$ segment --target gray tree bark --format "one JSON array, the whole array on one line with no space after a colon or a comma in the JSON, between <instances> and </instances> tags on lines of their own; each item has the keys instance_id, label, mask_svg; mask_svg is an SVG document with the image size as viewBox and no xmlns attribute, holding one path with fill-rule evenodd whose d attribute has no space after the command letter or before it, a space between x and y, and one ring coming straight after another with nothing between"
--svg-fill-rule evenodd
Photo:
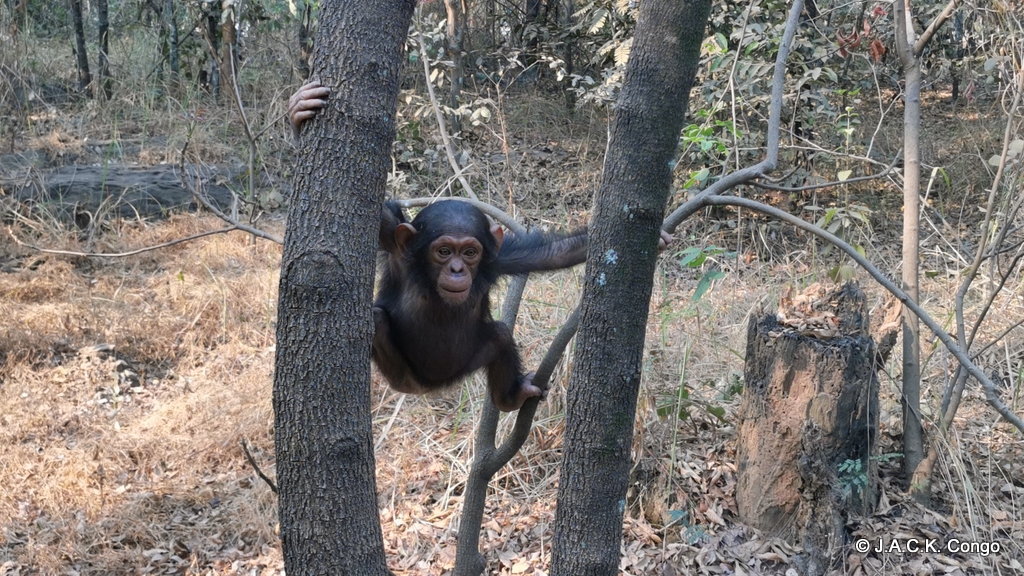
<instances>
[{"instance_id":1,"label":"gray tree bark","mask_svg":"<svg viewBox=\"0 0 1024 576\"><path fill-rule=\"evenodd\" d=\"M919 251L920 129L921 102L920 97L922 75L920 57L913 49L914 34L909 12L909 0L897 0L895 4L896 22L896 47L902 64L905 81L904 106L904 185L902 288L915 302L919 302ZM917 317L904 308L902 331L903 335L902 386L904 473L908 484L924 456L923 431L920 416L920 329Z\"/></svg>"},{"instance_id":2,"label":"gray tree bark","mask_svg":"<svg viewBox=\"0 0 1024 576\"><path fill-rule=\"evenodd\" d=\"M109 101L112 96L112 84L110 76L108 56L109 43L108 40L109 24L108 11L108 0L96 0L97 13L98 17L98 35L99 43L98 58L100 85L105 98Z\"/></svg>"},{"instance_id":3,"label":"gray tree bark","mask_svg":"<svg viewBox=\"0 0 1024 576\"><path fill-rule=\"evenodd\" d=\"M314 73L333 91L324 111L306 125L296 168L295 190L290 201L281 275L274 388L275 432L281 537L287 573L374 576L388 574L378 513L370 411L370 349L373 332L371 310L376 244L395 122L401 57L415 1L391 0L361 3L331 0L323 5L313 60Z\"/></svg>"},{"instance_id":4,"label":"gray tree bark","mask_svg":"<svg viewBox=\"0 0 1024 576\"><path fill-rule=\"evenodd\" d=\"M552 555L551 576L608 576L617 575L635 409L641 374L641 363L658 240L671 180L671 162L675 153L711 5L710 0L648 0L642 3L631 55L612 126L608 156L592 222L574 370L568 391L564 456L560 479Z\"/></svg>"},{"instance_id":5,"label":"gray tree bark","mask_svg":"<svg viewBox=\"0 0 1024 576\"><path fill-rule=\"evenodd\" d=\"M73 17L73 23L76 45L76 59L79 81L79 90L84 92L91 83L91 77L87 55L84 31L81 0L71 0L71 9Z\"/></svg>"}]
</instances>

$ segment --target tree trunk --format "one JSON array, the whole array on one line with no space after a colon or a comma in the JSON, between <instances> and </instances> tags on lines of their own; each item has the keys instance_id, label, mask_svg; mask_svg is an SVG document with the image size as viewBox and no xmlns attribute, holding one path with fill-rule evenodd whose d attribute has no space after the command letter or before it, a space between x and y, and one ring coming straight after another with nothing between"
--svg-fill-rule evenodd
<instances>
[{"instance_id":1,"label":"tree trunk","mask_svg":"<svg viewBox=\"0 0 1024 576\"><path fill-rule=\"evenodd\" d=\"M449 108L458 109L463 79L463 38L466 26L466 7L463 0L444 0L447 17L447 49L452 60L453 64L449 72L450 87ZM458 134L461 130L461 120L458 114L453 113L449 118L449 124L453 134Z\"/></svg>"},{"instance_id":2,"label":"tree trunk","mask_svg":"<svg viewBox=\"0 0 1024 576\"><path fill-rule=\"evenodd\" d=\"M221 72L222 86L229 92L235 90L236 74L236 44L237 40L236 23L238 3L233 0L222 0L221 30L222 52L220 68Z\"/></svg>"},{"instance_id":3,"label":"tree trunk","mask_svg":"<svg viewBox=\"0 0 1024 576\"><path fill-rule=\"evenodd\" d=\"M180 63L178 45L178 34L173 0L165 0L164 13L164 25L167 31L167 55L171 73L171 79L176 81L180 72Z\"/></svg>"},{"instance_id":4,"label":"tree trunk","mask_svg":"<svg viewBox=\"0 0 1024 576\"><path fill-rule=\"evenodd\" d=\"M108 4L107 0L96 0L97 13L98 17L98 33L99 43L98 58L100 85L103 93L106 100L110 100L112 96L112 85L110 75L108 57L108 33L109 29L108 8Z\"/></svg>"},{"instance_id":5,"label":"tree trunk","mask_svg":"<svg viewBox=\"0 0 1024 576\"><path fill-rule=\"evenodd\" d=\"M91 77L87 55L83 23L82 8L81 0L71 0L71 11L72 11L76 45L76 58L79 83L79 90L85 92L91 83Z\"/></svg>"},{"instance_id":6,"label":"tree trunk","mask_svg":"<svg viewBox=\"0 0 1024 576\"><path fill-rule=\"evenodd\" d=\"M671 180L670 164L675 154L711 5L710 0L646 0L641 5L632 52L612 126L604 174L590 228L590 240L575 361L567 401L565 443L554 530L551 572L553 576L617 575L635 409L641 374L641 363L659 234Z\"/></svg>"},{"instance_id":7,"label":"tree trunk","mask_svg":"<svg viewBox=\"0 0 1024 576\"><path fill-rule=\"evenodd\" d=\"M919 283L918 279L919 259L920 127L921 102L920 97L922 75L920 57L913 50L913 43L916 38L910 16L909 0L899 0L895 3L896 21L896 47L902 64L905 81L904 105L904 182L903 186L904 206L903 215L902 288L915 302L919 302ZM920 331L918 318L908 309L903 310L903 381L902 385L904 476L911 491L921 495L910 483L918 466L924 458L923 428L920 419ZM928 496L924 494L922 499L927 500Z\"/></svg>"},{"instance_id":8,"label":"tree trunk","mask_svg":"<svg viewBox=\"0 0 1024 576\"><path fill-rule=\"evenodd\" d=\"M203 3L203 6L206 11L206 33L208 37L210 45L210 54L209 89L215 100L219 98L220 94L221 76L221 71L218 56L221 44L219 23L221 12L220 6L215 2Z\"/></svg>"},{"instance_id":9,"label":"tree trunk","mask_svg":"<svg viewBox=\"0 0 1024 576\"><path fill-rule=\"evenodd\" d=\"M801 312L781 311L793 319L782 325L775 314L749 320L744 389L740 410L737 453L738 471L736 498L740 519L772 536L792 542L804 548L797 560L806 575L823 575L843 549L847 511L865 515L874 499L874 478L869 461L878 426L878 390L874 367L875 346L869 334L864 294L854 285L850 284L817 300ZM811 335L823 325L831 332L836 318L839 329L823 340Z\"/></svg>"},{"instance_id":10,"label":"tree trunk","mask_svg":"<svg viewBox=\"0 0 1024 576\"><path fill-rule=\"evenodd\" d=\"M297 40L299 47L298 73L303 80L308 79L310 74L309 61L313 46L313 40L311 35L312 19L312 5L309 0L303 3L297 35Z\"/></svg>"},{"instance_id":11,"label":"tree trunk","mask_svg":"<svg viewBox=\"0 0 1024 576\"><path fill-rule=\"evenodd\" d=\"M317 76L333 91L325 109L306 125L296 166L295 190L290 201L281 275L273 399L281 539L287 574L387 575L377 501L371 424L370 381L371 309L376 246L392 142L394 138L400 65L414 4L413 0L387 0L363 3L334 0L324 3L320 21L323 33L312 58Z\"/></svg>"},{"instance_id":12,"label":"tree trunk","mask_svg":"<svg viewBox=\"0 0 1024 576\"><path fill-rule=\"evenodd\" d=\"M566 77L571 83L571 78L574 73L575 43L576 45L575 35L569 35L568 32L572 27L574 23L575 11L574 0L563 0L563 5L560 13L561 19L560 24L564 34L566 34L563 52L563 58L565 63ZM565 91L566 106L568 110L574 110L576 105L576 94L571 88L571 84Z\"/></svg>"}]
</instances>

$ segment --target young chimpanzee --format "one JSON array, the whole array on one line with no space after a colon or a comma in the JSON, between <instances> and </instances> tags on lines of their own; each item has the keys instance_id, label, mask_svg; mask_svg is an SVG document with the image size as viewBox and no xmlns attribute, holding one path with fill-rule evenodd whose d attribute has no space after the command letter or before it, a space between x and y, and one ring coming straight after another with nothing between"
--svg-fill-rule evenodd
<instances>
[{"instance_id":1,"label":"young chimpanzee","mask_svg":"<svg viewBox=\"0 0 1024 576\"><path fill-rule=\"evenodd\" d=\"M506 237L501 226L491 226L483 213L469 203L451 200L437 202L421 210L409 223L396 202L390 200L382 210L379 245L386 259L373 312L375 327L372 352L376 365L394 389L406 393L423 393L442 388L479 369L487 368L488 384L494 405L505 412L519 409L526 400L545 393L532 383L532 375L525 375L510 328L492 318L488 293L499 276L571 267L585 261L587 236L585 229L566 235L534 232ZM302 123L323 106L330 91L313 82L302 87L289 101L289 115L295 136L299 135ZM672 238L664 233L659 247L663 249Z\"/></svg>"},{"instance_id":2,"label":"young chimpanzee","mask_svg":"<svg viewBox=\"0 0 1024 576\"><path fill-rule=\"evenodd\" d=\"M566 268L584 262L586 254L586 230L566 235L532 233L505 236L500 226L491 226L484 213L468 203L453 200L436 202L420 211L410 224L395 201L389 201L383 210L380 234L380 249L386 253L386 261L373 311L376 331L373 341L373 360L393 388L404 393L423 393L444 387L485 366L494 405L505 412L519 409L527 398L543 395L543 391L531 383L531 374L525 376L510 328L492 319L488 292L500 275Z\"/></svg>"}]
</instances>

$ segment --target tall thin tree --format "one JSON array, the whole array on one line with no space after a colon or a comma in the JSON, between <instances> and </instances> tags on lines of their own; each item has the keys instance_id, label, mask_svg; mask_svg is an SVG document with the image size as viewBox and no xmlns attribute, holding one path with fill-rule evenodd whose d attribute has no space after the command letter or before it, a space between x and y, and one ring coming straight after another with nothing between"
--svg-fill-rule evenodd
<instances>
[{"instance_id":1,"label":"tall thin tree","mask_svg":"<svg viewBox=\"0 0 1024 576\"><path fill-rule=\"evenodd\" d=\"M640 4L640 13L623 87L615 109L603 179L596 201L592 221L575 361L567 398L565 444L559 485L551 570L553 576L615 576L618 567L635 411L641 375L641 364L659 234L671 181L672 166L710 10L711 0L646 0Z\"/></svg>"},{"instance_id":2,"label":"tall thin tree","mask_svg":"<svg viewBox=\"0 0 1024 576\"><path fill-rule=\"evenodd\" d=\"M108 0L95 0L96 4L98 21L98 35L99 43L98 58L100 85L105 98L109 101L112 96L112 83L110 75L108 54L109 46L108 35L109 31Z\"/></svg>"},{"instance_id":3,"label":"tall thin tree","mask_svg":"<svg viewBox=\"0 0 1024 576\"><path fill-rule=\"evenodd\" d=\"M86 47L81 0L70 0L76 44L76 59L79 84L79 90L85 92L91 83L91 77Z\"/></svg>"},{"instance_id":4,"label":"tall thin tree","mask_svg":"<svg viewBox=\"0 0 1024 576\"><path fill-rule=\"evenodd\" d=\"M332 92L325 109L305 127L297 164L294 192L290 200L280 284L273 397L281 537L286 571L290 574L322 574L360 576L387 575L378 513L370 409L370 346L373 330L371 311L376 245L396 116L400 63L415 0L381 0L377 2L328 1L323 4L313 58L314 73Z\"/></svg>"},{"instance_id":5,"label":"tall thin tree","mask_svg":"<svg viewBox=\"0 0 1024 576\"><path fill-rule=\"evenodd\" d=\"M904 151L902 279L903 289L915 302L919 302L919 228L921 101L921 91L923 75L921 61L925 46L937 30L953 13L959 0L951 0L919 37L914 29L911 5L911 0L895 0L895 45L902 65L905 82L904 97ZM911 490L921 500L928 500L928 492L914 487L914 476L920 464L925 460L923 431L920 406L921 386L920 355L920 328L918 318L905 306L902 319L903 353L902 367L903 375L902 389L904 473Z\"/></svg>"}]
</instances>

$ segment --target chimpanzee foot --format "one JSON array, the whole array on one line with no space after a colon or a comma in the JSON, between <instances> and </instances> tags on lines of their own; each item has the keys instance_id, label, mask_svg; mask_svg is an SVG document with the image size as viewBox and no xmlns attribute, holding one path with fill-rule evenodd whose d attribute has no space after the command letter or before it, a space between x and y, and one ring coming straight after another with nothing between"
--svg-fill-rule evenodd
<instances>
[{"instance_id":1,"label":"chimpanzee foot","mask_svg":"<svg viewBox=\"0 0 1024 576\"><path fill-rule=\"evenodd\" d=\"M536 372L530 372L521 378L516 396L510 401L495 402L500 411L510 412L519 410L528 399L538 397L542 399L546 398L548 390L535 386L532 382Z\"/></svg>"}]
</instances>

